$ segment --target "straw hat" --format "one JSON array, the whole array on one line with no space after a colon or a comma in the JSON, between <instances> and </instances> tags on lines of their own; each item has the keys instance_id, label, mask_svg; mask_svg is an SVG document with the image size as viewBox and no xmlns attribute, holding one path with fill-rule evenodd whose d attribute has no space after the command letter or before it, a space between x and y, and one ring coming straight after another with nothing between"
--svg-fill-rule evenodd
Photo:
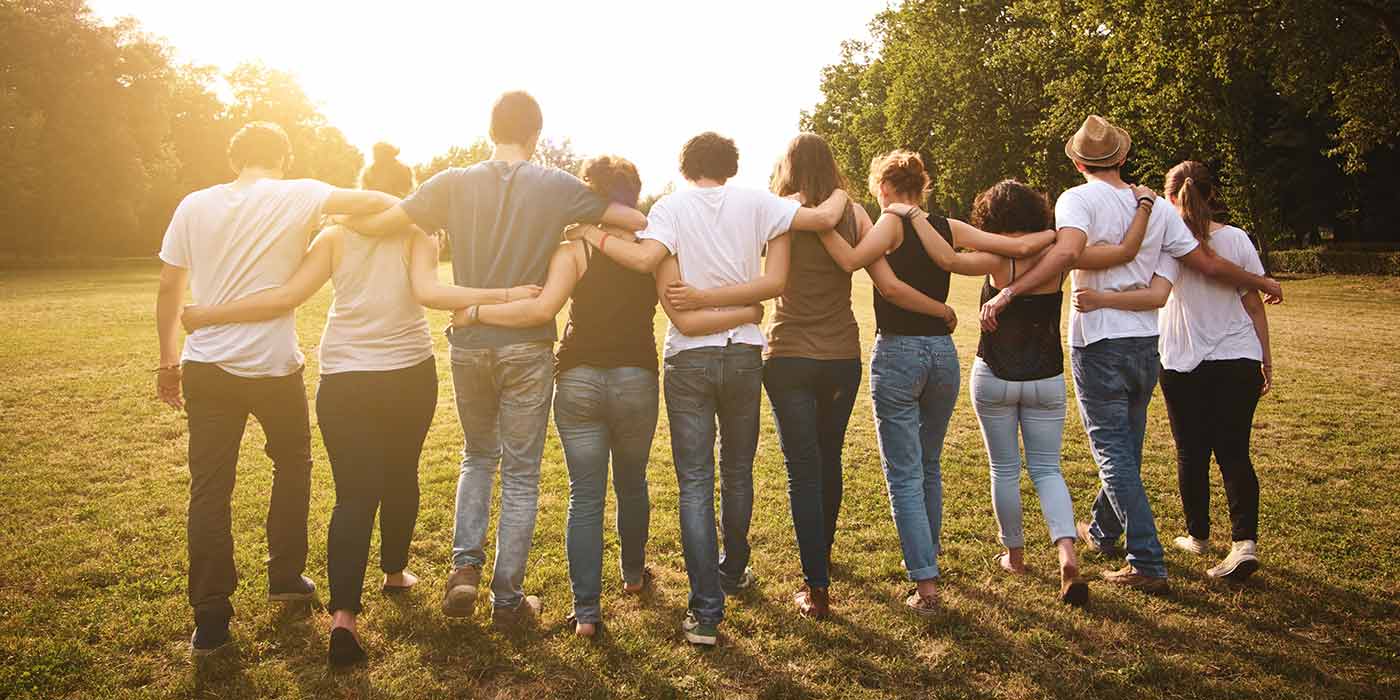
<instances>
[{"instance_id":1,"label":"straw hat","mask_svg":"<svg viewBox=\"0 0 1400 700\"><path fill-rule=\"evenodd\" d=\"M1127 132L1097 115L1090 115L1065 145L1065 154L1072 160L1090 166L1111 166L1121 162L1128 152L1131 145L1131 139Z\"/></svg>"}]
</instances>

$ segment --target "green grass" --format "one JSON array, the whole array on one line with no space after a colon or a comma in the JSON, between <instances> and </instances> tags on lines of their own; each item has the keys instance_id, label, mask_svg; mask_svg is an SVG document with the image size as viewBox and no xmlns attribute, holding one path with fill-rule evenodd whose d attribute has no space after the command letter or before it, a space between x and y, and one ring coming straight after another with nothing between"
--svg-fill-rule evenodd
<instances>
[{"instance_id":1,"label":"green grass","mask_svg":"<svg viewBox=\"0 0 1400 700\"><path fill-rule=\"evenodd\" d=\"M957 279L951 300L964 319L957 333L965 386L946 442L943 613L927 623L901 613L896 596L907 588L883 485L867 395L859 399L848 438L845 500L833 565L836 619L819 623L796 617L789 596L801 582L780 453L766 406L755 476L757 498L752 535L759 589L730 602L720 649L689 649L678 632L687 590L678 538L676 492L664 414L649 469L654 507L649 555L660 587L649 600L623 599L615 570L616 540L608 535L604 600L610 636L600 644L579 643L562 624L570 603L563 543L567 482L559 444L552 434L546 449L539 519L526 587L546 601L541 631L503 637L483 622L449 624L436 610L447 568L460 435L440 337L441 402L421 465L423 499L410 565L425 578L420 590L399 603L380 598L372 561L362 628L373 661L363 670L333 675L325 666L326 616L266 603L264 513L271 469L255 425L245 438L233 513L242 585L234 596L239 657L195 672L187 656L190 617L185 598L186 427L182 417L152 399L154 269L140 265L110 270L0 271L0 613L0 698L194 697L377 698L478 697L1173 697L1234 698L1395 697L1400 694L1400 467L1400 367L1400 280L1332 276L1290 282L1287 305L1272 309L1277 384L1257 416L1254 453L1262 484L1262 572L1243 587L1214 584L1202 572L1213 560L1168 552L1174 594L1157 598L1095 586L1088 610L1067 609L1055 602L1054 558L1033 491L1024 483L1031 577L1013 580L998 573L985 455L965 387L974 347L977 282ZM1144 477L1165 538L1182 530L1172 445L1160 397L1151 410ZM334 494L324 450L316 432L310 575L325 585L325 532ZM1063 463L1079 516L1086 513L1097 482L1078 418L1071 410ZM308 393L315 391L314 351L330 293L324 290L298 315L302 343L312 361ZM868 285L861 275L856 304L867 346L873 339ZM1214 517L1226 523L1217 479ZM1088 558L1086 572L1094 575L1109 563Z\"/></svg>"}]
</instances>

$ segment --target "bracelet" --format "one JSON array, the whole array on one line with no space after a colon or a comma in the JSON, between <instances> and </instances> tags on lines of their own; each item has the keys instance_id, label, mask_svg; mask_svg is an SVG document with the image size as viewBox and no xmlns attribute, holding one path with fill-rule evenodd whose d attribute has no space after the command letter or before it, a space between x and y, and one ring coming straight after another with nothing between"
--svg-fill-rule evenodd
<instances>
[{"instance_id":1,"label":"bracelet","mask_svg":"<svg viewBox=\"0 0 1400 700\"><path fill-rule=\"evenodd\" d=\"M1140 206L1144 203L1148 204L1149 207L1155 204L1155 199L1150 197L1144 196L1137 198L1138 206Z\"/></svg>"}]
</instances>

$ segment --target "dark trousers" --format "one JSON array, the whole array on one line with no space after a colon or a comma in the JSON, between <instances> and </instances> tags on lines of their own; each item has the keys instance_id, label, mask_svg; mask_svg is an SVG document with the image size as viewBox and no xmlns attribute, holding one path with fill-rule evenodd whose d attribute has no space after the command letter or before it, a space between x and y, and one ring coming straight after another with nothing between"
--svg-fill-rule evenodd
<instances>
[{"instance_id":1,"label":"dark trousers","mask_svg":"<svg viewBox=\"0 0 1400 700\"><path fill-rule=\"evenodd\" d=\"M1263 382L1260 362L1246 358L1203 362L1190 372L1162 371L1160 380L1177 449L1179 485L1188 532L1199 540L1209 538L1210 461L1213 452L1222 474L1232 526L1232 541L1258 540L1259 484L1249 454L1251 427Z\"/></svg>"},{"instance_id":2,"label":"dark trousers","mask_svg":"<svg viewBox=\"0 0 1400 700\"><path fill-rule=\"evenodd\" d=\"M333 373L323 376L316 397L317 416L335 480L336 500L328 531L327 563L330 592L329 609L359 613L372 531L378 510L381 538L380 563L383 573L397 573L406 567L419 504L418 465L422 447L436 409L438 380L433 357L413 366L399 370Z\"/></svg>"},{"instance_id":3,"label":"dark trousers","mask_svg":"<svg viewBox=\"0 0 1400 700\"><path fill-rule=\"evenodd\" d=\"M790 508L805 581L811 587L824 588L829 586L830 555L843 493L842 458L845 435L861 380L860 359L831 360L791 357L774 357L765 362L764 382L770 401L787 470Z\"/></svg>"},{"instance_id":4,"label":"dark trousers","mask_svg":"<svg viewBox=\"0 0 1400 700\"><path fill-rule=\"evenodd\" d=\"M241 441L250 414L258 420L266 436L265 452L272 461L274 471L266 523L269 582L295 580L304 569L308 552L307 535L311 467L309 415L301 371L283 377L247 378L231 374L212 364L185 362L183 388L189 428L190 497L187 527L189 563L188 589L196 620L227 620L234 612L229 599L237 585L231 526L231 502Z\"/></svg>"}]
</instances>

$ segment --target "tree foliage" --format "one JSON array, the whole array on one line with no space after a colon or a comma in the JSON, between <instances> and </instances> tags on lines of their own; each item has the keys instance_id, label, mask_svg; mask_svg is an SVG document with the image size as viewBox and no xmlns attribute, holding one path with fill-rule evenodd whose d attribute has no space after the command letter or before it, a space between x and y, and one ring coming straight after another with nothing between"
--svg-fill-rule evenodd
<instances>
[{"instance_id":1,"label":"tree foliage","mask_svg":"<svg viewBox=\"0 0 1400 700\"><path fill-rule=\"evenodd\" d=\"M1236 220L1271 238L1311 239L1322 226L1336 230L1340 238L1400 237L1378 211L1400 186L1400 42L1400 0L1361 0L1327 3L1310 0L1184 0L1167 4L1151 0L909 0L874 19L872 43L847 42L841 61L822 72L823 101L803 117L803 127L826 136L853 182L863 182L871 157L896 146L918 149L930 163L933 205L952 214L966 214L977 191L1010 176L1054 192L1076 183L1079 177L1063 156L1063 143L1088 113L1099 113L1124 126L1135 138L1128 174L1157 187L1172 164L1190 157L1213 165L1225 185L1225 202Z\"/></svg>"},{"instance_id":2,"label":"tree foliage","mask_svg":"<svg viewBox=\"0 0 1400 700\"><path fill-rule=\"evenodd\" d=\"M351 186L362 163L362 155L327 121L290 75L258 64L243 65L223 76L211 67L178 64L166 44L143 33L133 19L106 25L93 17L83 0L0 0L0 223L0 253L45 257L75 255L145 255L154 252L175 205L186 193L231 178L225 148L233 130L250 119L270 119L286 127L293 142L294 162L290 177L316 177L338 185ZM226 104L218 95L224 86L234 99Z\"/></svg>"}]
</instances>

